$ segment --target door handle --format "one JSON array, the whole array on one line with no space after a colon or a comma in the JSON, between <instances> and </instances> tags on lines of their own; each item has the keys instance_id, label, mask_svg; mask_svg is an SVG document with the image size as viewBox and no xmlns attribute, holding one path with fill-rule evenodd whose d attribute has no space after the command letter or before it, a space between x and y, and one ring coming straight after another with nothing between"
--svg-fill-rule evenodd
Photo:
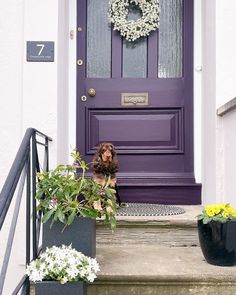
<instances>
[{"instance_id":1,"label":"door handle","mask_svg":"<svg viewBox=\"0 0 236 295\"><path fill-rule=\"evenodd\" d=\"M89 88L88 90L88 94L90 97L94 97L96 94L96 90L93 88Z\"/></svg>"}]
</instances>

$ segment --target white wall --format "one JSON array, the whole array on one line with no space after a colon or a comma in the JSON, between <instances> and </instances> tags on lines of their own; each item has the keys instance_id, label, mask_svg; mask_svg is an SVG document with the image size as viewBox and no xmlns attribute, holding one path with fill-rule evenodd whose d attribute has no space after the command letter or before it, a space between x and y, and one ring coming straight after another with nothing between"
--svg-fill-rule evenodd
<instances>
[{"instance_id":1,"label":"white wall","mask_svg":"<svg viewBox=\"0 0 236 295\"><path fill-rule=\"evenodd\" d=\"M8 0L10 1L0 1L0 144L0 191L4 182L14 158L22 138L22 126L23 88L23 78L22 74L23 70L23 62L24 46L23 42L24 28L24 1ZM6 242L6 232L9 227L11 218L8 218L4 227L1 231L0 240L0 263L2 260ZM22 263L21 257L22 257L21 247L18 247L16 253L18 254L17 265L14 270L14 278L19 280L19 264ZM5 289L3 294L13 294ZM20 230L18 234L22 234ZM7 284L10 285L9 281Z\"/></svg>"},{"instance_id":2,"label":"white wall","mask_svg":"<svg viewBox=\"0 0 236 295\"><path fill-rule=\"evenodd\" d=\"M232 0L226 1L216 1L216 109L232 99L236 97L236 60L235 56L236 50L236 40L233 36L235 35L236 27L235 17L236 11L236 1ZM229 202L236 206L236 201L235 197L236 193L236 185L235 176L236 158L235 154L236 148L236 112L233 111L221 117L217 117L216 123L217 145L216 167L217 171L216 176L216 191L218 200L225 202Z\"/></svg>"},{"instance_id":3,"label":"white wall","mask_svg":"<svg viewBox=\"0 0 236 295\"><path fill-rule=\"evenodd\" d=\"M236 10L236 2L232 0L226 1L221 1L210 0L206 1L202 1L203 31L202 30L203 40L202 54L203 58L202 85L202 142L202 167L203 203L230 202L236 205L235 197L236 192L235 175L234 168L236 164L235 149L236 151L236 136L235 132L236 128L236 116L235 112L229 113L222 117L216 116L216 109L236 96L236 60L235 56L236 48L236 41L233 37L236 30L235 16Z\"/></svg>"},{"instance_id":4,"label":"white wall","mask_svg":"<svg viewBox=\"0 0 236 295\"><path fill-rule=\"evenodd\" d=\"M1 189L27 127L33 127L52 137L51 151L50 156L51 167L59 162L68 160L68 56L68 0L9 0L0 2L0 141L0 189ZM55 41L55 62L42 63L26 61L26 41ZM10 267L10 276L6 283L5 295L11 294L12 278L17 278L19 269L23 270L24 256L25 247L24 242L24 218L21 213L21 222L18 228L14 246L17 251L14 259L18 266ZM5 229L9 227L11 216L1 233L0 246L2 258L3 249L3 242L6 238Z\"/></svg>"},{"instance_id":5,"label":"white wall","mask_svg":"<svg viewBox=\"0 0 236 295\"><path fill-rule=\"evenodd\" d=\"M235 16L236 10L236 0L228 0L226 1L216 1L216 66L216 107L219 107L236 96L236 40L235 36L236 28Z\"/></svg>"},{"instance_id":6,"label":"white wall","mask_svg":"<svg viewBox=\"0 0 236 295\"><path fill-rule=\"evenodd\" d=\"M0 151L1 156L0 175L0 189L4 182L24 134L27 127L34 127L54 138L54 142L52 145L53 155L52 159L55 163L56 158L57 126L57 54L58 5L56 0L50 1L43 0L39 1L33 0L11 0L0 2L0 85L0 136L1 140ZM26 41L35 41L45 41L49 40L55 42L55 63L32 63L26 62Z\"/></svg>"},{"instance_id":7,"label":"white wall","mask_svg":"<svg viewBox=\"0 0 236 295\"><path fill-rule=\"evenodd\" d=\"M0 191L7 174L10 166L14 160L15 154L21 141L22 133L22 116L23 94L22 76L23 66L23 55L24 49L23 45L24 23L24 19L23 15L24 5L23 1L10 0L8 1L0 1L0 153L1 157L0 166Z\"/></svg>"},{"instance_id":8,"label":"white wall","mask_svg":"<svg viewBox=\"0 0 236 295\"><path fill-rule=\"evenodd\" d=\"M234 111L227 114L222 118L218 118L222 123L222 127L223 131L222 135L223 157L224 155L222 179L223 185L223 197L224 202L229 202L236 207L236 150L236 112Z\"/></svg>"},{"instance_id":9,"label":"white wall","mask_svg":"<svg viewBox=\"0 0 236 295\"><path fill-rule=\"evenodd\" d=\"M216 12L215 8L216 2L215 0L209 0L207 1L202 1L202 73L202 197L203 203L211 203L216 201L216 104L215 100L216 96L216 48L215 50L216 42Z\"/></svg>"},{"instance_id":10,"label":"white wall","mask_svg":"<svg viewBox=\"0 0 236 295\"><path fill-rule=\"evenodd\" d=\"M23 113L23 120L22 127L24 131L28 127L33 127L52 137L54 142L51 145L51 160L55 163L57 155L58 115L57 117L58 99L58 82L57 78L58 54L57 46L58 42L58 0L43 0L39 1L35 0L25 0L24 19L24 37L23 42L24 46L23 69L23 105L22 109ZM25 46L27 41L51 41L55 42L55 62L27 62L25 55L26 50Z\"/></svg>"}]
</instances>

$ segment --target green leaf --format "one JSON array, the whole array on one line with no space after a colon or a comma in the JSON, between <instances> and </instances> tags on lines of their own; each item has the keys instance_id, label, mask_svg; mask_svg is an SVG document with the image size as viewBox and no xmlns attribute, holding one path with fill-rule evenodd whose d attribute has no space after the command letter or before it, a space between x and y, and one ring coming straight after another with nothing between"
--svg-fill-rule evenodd
<instances>
[{"instance_id":1,"label":"green leaf","mask_svg":"<svg viewBox=\"0 0 236 295\"><path fill-rule=\"evenodd\" d=\"M58 217L61 222L64 223L65 223L65 216L60 210L58 216Z\"/></svg>"},{"instance_id":2,"label":"green leaf","mask_svg":"<svg viewBox=\"0 0 236 295\"><path fill-rule=\"evenodd\" d=\"M96 219L98 217L98 213L95 209L89 208L82 208L78 210L80 215L84 217L89 217L93 219Z\"/></svg>"},{"instance_id":3,"label":"green leaf","mask_svg":"<svg viewBox=\"0 0 236 295\"><path fill-rule=\"evenodd\" d=\"M205 224L206 224L212 221L212 218L210 218L206 216L202 219L204 225Z\"/></svg>"},{"instance_id":4,"label":"green leaf","mask_svg":"<svg viewBox=\"0 0 236 295\"><path fill-rule=\"evenodd\" d=\"M56 210L52 209L51 210L44 214L42 221L44 223L46 223L50 218L54 212Z\"/></svg>"},{"instance_id":5,"label":"green leaf","mask_svg":"<svg viewBox=\"0 0 236 295\"><path fill-rule=\"evenodd\" d=\"M76 216L76 211L75 210L73 211L72 212L69 216L67 220L67 223L65 224L69 225L73 222Z\"/></svg>"}]
</instances>

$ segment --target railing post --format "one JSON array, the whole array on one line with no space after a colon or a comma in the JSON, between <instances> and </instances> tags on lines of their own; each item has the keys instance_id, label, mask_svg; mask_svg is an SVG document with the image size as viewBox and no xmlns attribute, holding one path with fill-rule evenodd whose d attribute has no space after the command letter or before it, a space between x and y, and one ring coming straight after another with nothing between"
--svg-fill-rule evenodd
<instances>
[{"instance_id":1,"label":"railing post","mask_svg":"<svg viewBox=\"0 0 236 295\"><path fill-rule=\"evenodd\" d=\"M33 246L33 259L36 259L37 257L37 243L36 224L37 215L36 208L36 198L35 200L36 192L36 136L35 132L32 136L32 178L32 220L33 218L32 226L33 226L32 230L33 238L32 236Z\"/></svg>"},{"instance_id":2,"label":"railing post","mask_svg":"<svg viewBox=\"0 0 236 295\"><path fill-rule=\"evenodd\" d=\"M47 137L45 139L45 147L46 161L46 168L45 166L47 172L49 169L49 145L48 147L49 141Z\"/></svg>"},{"instance_id":3,"label":"railing post","mask_svg":"<svg viewBox=\"0 0 236 295\"><path fill-rule=\"evenodd\" d=\"M30 234L31 226L31 151L29 151L28 161L27 166L27 170L26 189L26 264L27 266L30 262L31 254L31 239ZM26 294L30 294L30 288L29 279L27 279L25 285L26 285L25 288Z\"/></svg>"}]
</instances>

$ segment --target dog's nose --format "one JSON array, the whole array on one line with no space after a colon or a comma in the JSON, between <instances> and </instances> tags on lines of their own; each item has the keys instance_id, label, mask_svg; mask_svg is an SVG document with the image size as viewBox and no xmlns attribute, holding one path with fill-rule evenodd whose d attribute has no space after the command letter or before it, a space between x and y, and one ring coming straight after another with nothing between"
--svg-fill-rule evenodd
<instances>
[{"instance_id":1,"label":"dog's nose","mask_svg":"<svg viewBox=\"0 0 236 295\"><path fill-rule=\"evenodd\" d=\"M111 152L107 150L107 152L106 150L104 154L107 156L111 156Z\"/></svg>"}]
</instances>

